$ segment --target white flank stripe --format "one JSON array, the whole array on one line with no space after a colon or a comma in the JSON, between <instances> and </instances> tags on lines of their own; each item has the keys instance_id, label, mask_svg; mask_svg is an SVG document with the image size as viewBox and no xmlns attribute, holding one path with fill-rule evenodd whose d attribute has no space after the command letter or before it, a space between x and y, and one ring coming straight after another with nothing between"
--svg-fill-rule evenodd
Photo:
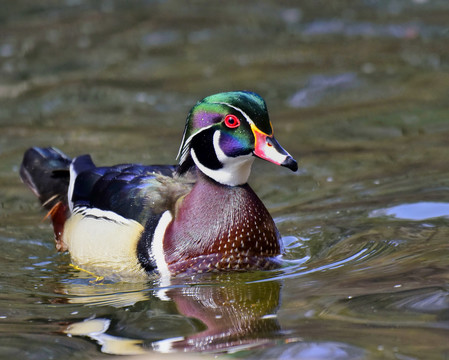
<instances>
[{"instance_id":1,"label":"white flank stripe","mask_svg":"<svg viewBox=\"0 0 449 360\"><path fill-rule=\"evenodd\" d=\"M169 210L168 210L163 213L160 219L156 228L153 236L152 247L152 255L156 263L158 272L159 272L162 278L169 278L171 274L168 268L168 265L165 259L164 251L163 246L163 241L166 229L169 224L173 218Z\"/></svg>"},{"instance_id":2,"label":"white flank stripe","mask_svg":"<svg viewBox=\"0 0 449 360\"><path fill-rule=\"evenodd\" d=\"M73 160L71 164L70 163L69 180L69 184L67 196L68 196L68 203L70 211L73 212L73 204L74 206L72 199L74 188L75 180L77 175L75 172L73 164Z\"/></svg>"}]
</instances>

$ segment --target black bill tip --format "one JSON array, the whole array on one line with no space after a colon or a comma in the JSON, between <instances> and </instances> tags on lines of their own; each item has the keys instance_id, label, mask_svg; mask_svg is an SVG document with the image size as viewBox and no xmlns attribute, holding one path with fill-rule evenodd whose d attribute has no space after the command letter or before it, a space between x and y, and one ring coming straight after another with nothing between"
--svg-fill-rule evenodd
<instances>
[{"instance_id":1,"label":"black bill tip","mask_svg":"<svg viewBox=\"0 0 449 360\"><path fill-rule=\"evenodd\" d=\"M298 166L297 161L290 156L289 156L279 165L286 167L295 172L298 170Z\"/></svg>"}]
</instances>

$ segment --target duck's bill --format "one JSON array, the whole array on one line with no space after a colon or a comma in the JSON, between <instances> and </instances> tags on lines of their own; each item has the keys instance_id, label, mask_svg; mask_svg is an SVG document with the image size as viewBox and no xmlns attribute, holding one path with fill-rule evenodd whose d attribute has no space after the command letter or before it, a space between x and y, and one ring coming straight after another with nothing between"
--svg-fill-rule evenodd
<instances>
[{"instance_id":1,"label":"duck's bill","mask_svg":"<svg viewBox=\"0 0 449 360\"><path fill-rule=\"evenodd\" d=\"M253 127L253 131L255 138L255 146L254 155L260 158L281 166L287 167L293 171L297 171L298 167L296 160L285 150L282 147L272 135L268 135Z\"/></svg>"}]
</instances>

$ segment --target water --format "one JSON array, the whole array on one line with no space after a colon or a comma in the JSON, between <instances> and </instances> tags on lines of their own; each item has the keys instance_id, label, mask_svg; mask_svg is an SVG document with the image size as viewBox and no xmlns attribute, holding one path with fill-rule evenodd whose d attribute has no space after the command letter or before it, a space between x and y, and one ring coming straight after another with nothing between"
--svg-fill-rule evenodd
<instances>
[{"instance_id":1,"label":"water","mask_svg":"<svg viewBox=\"0 0 449 360\"><path fill-rule=\"evenodd\" d=\"M112 354L136 354L167 358L166 351L186 351L195 359L200 351L207 357L262 359L449 359L449 72L449 7L446 1L393 1L289 2L212 2L138 1L129 2L72 0L63 2L39 1L5 2L0 11L0 245L0 357L7 359L78 359L108 357ZM100 165L123 162L174 163L187 112L197 100L214 92L247 88L260 93L267 101L276 135L281 144L300 161L300 171L295 174L271 164L256 161L250 183L268 207L285 239L284 268L262 273L207 275L176 279L170 286L162 289L156 278L134 283L100 281L71 267L68 255L55 253L51 229L32 194L18 181L18 167L26 147L55 145L71 155L89 152Z\"/></svg>"}]
</instances>

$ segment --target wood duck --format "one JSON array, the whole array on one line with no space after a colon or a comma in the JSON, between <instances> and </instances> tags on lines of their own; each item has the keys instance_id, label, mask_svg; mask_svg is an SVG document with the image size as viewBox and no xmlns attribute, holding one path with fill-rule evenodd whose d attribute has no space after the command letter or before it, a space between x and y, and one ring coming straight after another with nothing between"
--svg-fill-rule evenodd
<instances>
[{"instance_id":1,"label":"wood duck","mask_svg":"<svg viewBox=\"0 0 449 360\"><path fill-rule=\"evenodd\" d=\"M58 251L69 251L73 263L81 268L103 274L118 274L124 276L147 276L150 271L169 276L217 271L242 271L277 267L282 249L279 232L267 209L247 183L253 161L257 157L296 171L297 163L279 144L274 137L265 102L259 95L251 92L239 91L211 95L198 102L188 115L178 156L178 166L164 165L147 166L132 164L125 164L108 167L96 167L88 154L71 159L55 148L31 148L26 151L20 170L21 178L39 198L52 219Z\"/></svg>"}]
</instances>

